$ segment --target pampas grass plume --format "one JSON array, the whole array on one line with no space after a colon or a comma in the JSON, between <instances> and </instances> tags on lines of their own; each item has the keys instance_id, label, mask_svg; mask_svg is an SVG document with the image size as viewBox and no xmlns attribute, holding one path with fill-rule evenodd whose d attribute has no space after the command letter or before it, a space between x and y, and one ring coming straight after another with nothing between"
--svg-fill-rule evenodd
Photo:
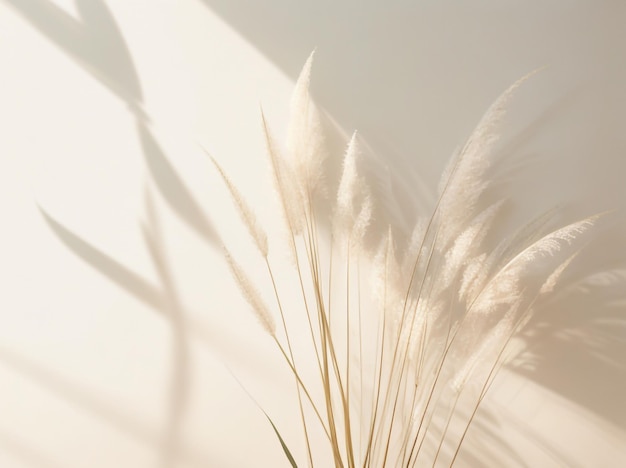
<instances>
[{"instance_id":1,"label":"pampas grass plume","mask_svg":"<svg viewBox=\"0 0 626 468\"><path fill-rule=\"evenodd\" d=\"M267 235L260 225L253 211L249 206L237 188L230 179L222 168L212 156L211 160L217 169L223 180L228 188L239 215L247 229L256 246L263 257L267 257L268 253L268 246Z\"/></svg>"},{"instance_id":2,"label":"pampas grass plume","mask_svg":"<svg viewBox=\"0 0 626 468\"><path fill-rule=\"evenodd\" d=\"M270 160L273 178L276 191L277 192L285 222L289 230L295 235L299 234L302 231L304 223L304 214L303 205L305 205L302 192L297 187L295 177L292 170L281 155L280 151L276 143L269 130L263 111L261 110L262 129L266 147L267 154Z\"/></svg>"},{"instance_id":3,"label":"pampas grass plume","mask_svg":"<svg viewBox=\"0 0 626 468\"><path fill-rule=\"evenodd\" d=\"M378 249L367 248L364 238L375 214L375 204L364 178L359 175L357 133L351 136L343 157L343 168L334 201L329 232L321 227L314 199L321 189L325 151L319 115L309 93L312 53L297 80L292 100L286 152L281 151L271 135L261 110L262 128L280 206L289 233L288 244L301 296L296 304L287 304L281 296L283 285L275 278L267 251L267 238L250 208L220 166L215 163L259 252L264 256L280 316L286 347L277 339L273 316L242 267L226 252L228 264L245 300L250 304L263 328L273 337L294 376L309 467L315 465L317 445L311 442L310 434L314 426L324 434L322 443L337 468L356 468L436 466L445 444L453 444L452 466L481 401L503 363L510 340L535 312L535 300L552 292L575 253L539 280L532 277L538 265L571 245L597 221L598 214L553 230L546 229L554 218L554 209L541 215L489 250L485 245L505 202L500 200L479 211L480 198L492 181L486 176L491 153L498 136L496 130L515 91L536 72L531 73L514 83L493 103L461 149L455 154L441 180L439 198L429 216L419 216L409 242L399 250L402 261L398 261L392 225L378 239ZM456 410L461 394L471 381L483 386L469 419ZM289 314L300 314L306 334L298 334L299 346L294 348ZM443 430L433 427L437 411L448 408ZM305 360L317 369L305 379L297 364ZM296 467L286 441L274 426L287 459ZM448 431L450 423L465 419L461 437L457 427ZM361 268L368 269L369 287L362 287ZM439 401L453 389L453 404ZM424 449L435 437L436 454ZM340 255L334 247L338 240L348 255ZM492 364L487 378L482 363Z\"/></svg>"},{"instance_id":4,"label":"pampas grass plume","mask_svg":"<svg viewBox=\"0 0 626 468\"><path fill-rule=\"evenodd\" d=\"M274 337L276 330L275 322L269 309L266 305L257 289L249 278L245 271L233 258L228 250L224 247L224 253L232 274L244 298L252 308L260 323L267 333Z\"/></svg>"}]
</instances>

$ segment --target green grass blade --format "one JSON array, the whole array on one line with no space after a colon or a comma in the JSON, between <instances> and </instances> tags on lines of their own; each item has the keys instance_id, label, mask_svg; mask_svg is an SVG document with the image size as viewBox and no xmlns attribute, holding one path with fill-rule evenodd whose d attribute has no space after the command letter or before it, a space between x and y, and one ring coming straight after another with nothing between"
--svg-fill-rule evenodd
<instances>
[{"instance_id":1,"label":"green grass blade","mask_svg":"<svg viewBox=\"0 0 626 468\"><path fill-rule=\"evenodd\" d=\"M283 450L292 467L293 468L298 468L296 462L287 446L275 425L268 415L265 412L265 415L272 426L272 427L276 434L279 440Z\"/></svg>"}]
</instances>

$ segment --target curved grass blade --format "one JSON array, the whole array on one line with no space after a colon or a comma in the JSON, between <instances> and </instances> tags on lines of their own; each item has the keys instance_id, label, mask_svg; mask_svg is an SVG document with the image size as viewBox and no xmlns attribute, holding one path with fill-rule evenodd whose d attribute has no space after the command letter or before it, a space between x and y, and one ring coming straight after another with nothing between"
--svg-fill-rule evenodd
<instances>
[{"instance_id":1,"label":"curved grass blade","mask_svg":"<svg viewBox=\"0 0 626 468\"><path fill-rule=\"evenodd\" d=\"M293 468L298 468L296 462L287 446L275 425L267 413L263 412L270 423L280 442L282 448L284 452L292 467Z\"/></svg>"}]
</instances>

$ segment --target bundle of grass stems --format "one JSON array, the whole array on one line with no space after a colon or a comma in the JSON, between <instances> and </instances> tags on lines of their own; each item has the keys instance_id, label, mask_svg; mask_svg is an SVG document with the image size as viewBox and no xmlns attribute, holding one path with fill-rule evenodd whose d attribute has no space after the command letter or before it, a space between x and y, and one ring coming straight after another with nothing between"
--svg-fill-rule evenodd
<instances>
[{"instance_id":1,"label":"bundle of grass stems","mask_svg":"<svg viewBox=\"0 0 626 468\"><path fill-rule=\"evenodd\" d=\"M501 200L486 205L481 198L491 184L487 173L500 122L515 91L532 73L513 84L491 105L463 146L453 155L441 179L432 211L419 217L412 234L400 252L395 243L393 226L383 229L373 246L369 235L376 204L365 178L359 174L359 144L355 133L348 143L332 207L332 221L323 224L314 199L328 190L324 175L325 153L320 114L309 94L312 53L297 80L291 104L291 117L285 149L276 143L261 112L262 126L285 234L277 244L278 254L288 254L299 285L300 303L285 303L274 269L267 235L251 207L218 163L214 160L260 257L246 262L264 261L273 300L266 304L254 281L229 250L225 254L234 278L265 332L271 337L293 377L305 449L297 461L284 432L266 414L290 466L328 466L319 460L331 460L335 467L411 467L456 465L477 411L507 358L507 352L517 332L530 320L539 303L549 296L581 247L580 236L596 222L597 215L555 228L551 225L556 211L547 210L489 248L486 239L506 204ZM306 324L306 339L294 343L294 334L289 325L295 318ZM313 363L313 373L303 373L302 363Z\"/></svg>"}]
</instances>

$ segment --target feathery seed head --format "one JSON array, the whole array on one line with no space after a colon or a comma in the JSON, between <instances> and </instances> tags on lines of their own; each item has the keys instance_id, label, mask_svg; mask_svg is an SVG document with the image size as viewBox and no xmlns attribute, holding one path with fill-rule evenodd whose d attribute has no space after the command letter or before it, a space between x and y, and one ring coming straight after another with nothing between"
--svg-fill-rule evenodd
<instances>
[{"instance_id":1,"label":"feathery seed head","mask_svg":"<svg viewBox=\"0 0 626 468\"><path fill-rule=\"evenodd\" d=\"M343 162L343 169L337 193L337 200L334 212L333 226L338 237L346 237L351 246L358 247L371 220L373 205L369 191L363 179L358 176L356 162L357 154L356 131L352 137L347 147Z\"/></svg>"},{"instance_id":2,"label":"feathery seed head","mask_svg":"<svg viewBox=\"0 0 626 468\"><path fill-rule=\"evenodd\" d=\"M275 336L276 329L274 320L268 308L264 302L259 292L255 287L239 264L234 260L228 250L224 248L225 256L234 278L242 293L244 298L253 309L259 321L263 327L271 336Z\"/></svg>"},{"instance_id":3,"label":"feathery seed head","mask_svg":"<svg viewBox=\"0 0 626 468\"><path fill-rule=\"evenodd\" d=\"M291 113L287 137L287 148L290 159L290 164L298 181L298 189L302 191L305 200L322 190L323 172L322 168L326 155L322 125L319 113L309 93L310 75L312 62L314 53L312 53L305 64L296 83L291 102Z\"/></svg>"},{"instance_id":4,"label":"feathery seed head","mask_svg":"<svg viewBox=\"0 0 626 468\"><path fill-rule=\"evenodd\" d=\"M262 109L261 111L262 127L267 151L270 161L275 188L281 205L286 225L291 232L296 235L302 231L304 223L304 216L302 192L296 185L295 177L291 168L282 156L268 127Z\"/></svg>"},{"instance_id":5,"label":"feathery seed head","mask_svg":"<svg viewBox=\"0 0 626 468\"><path fill-rule=\"evenodd\" d=\"M259 251L263 257L267 257L268 253L268 248L267 235L260 225L253 211L246 202L241 194L222 168L212 156L211 160L217 169L228 188L237 209L238 213Z\"/></svg>"},{"instance_id":6,"label":"feathery seed head","mask_svg":"<svg viewBox=\"0 0 626 468\"><path fill-rule=\"evenodd\" d=\"M553 292L564 272L579 253L580 252L576 252L571 255L556 268L548 277L542 286L539 293L541 295L545 295Z\"/></svg>"}]
</instances>

